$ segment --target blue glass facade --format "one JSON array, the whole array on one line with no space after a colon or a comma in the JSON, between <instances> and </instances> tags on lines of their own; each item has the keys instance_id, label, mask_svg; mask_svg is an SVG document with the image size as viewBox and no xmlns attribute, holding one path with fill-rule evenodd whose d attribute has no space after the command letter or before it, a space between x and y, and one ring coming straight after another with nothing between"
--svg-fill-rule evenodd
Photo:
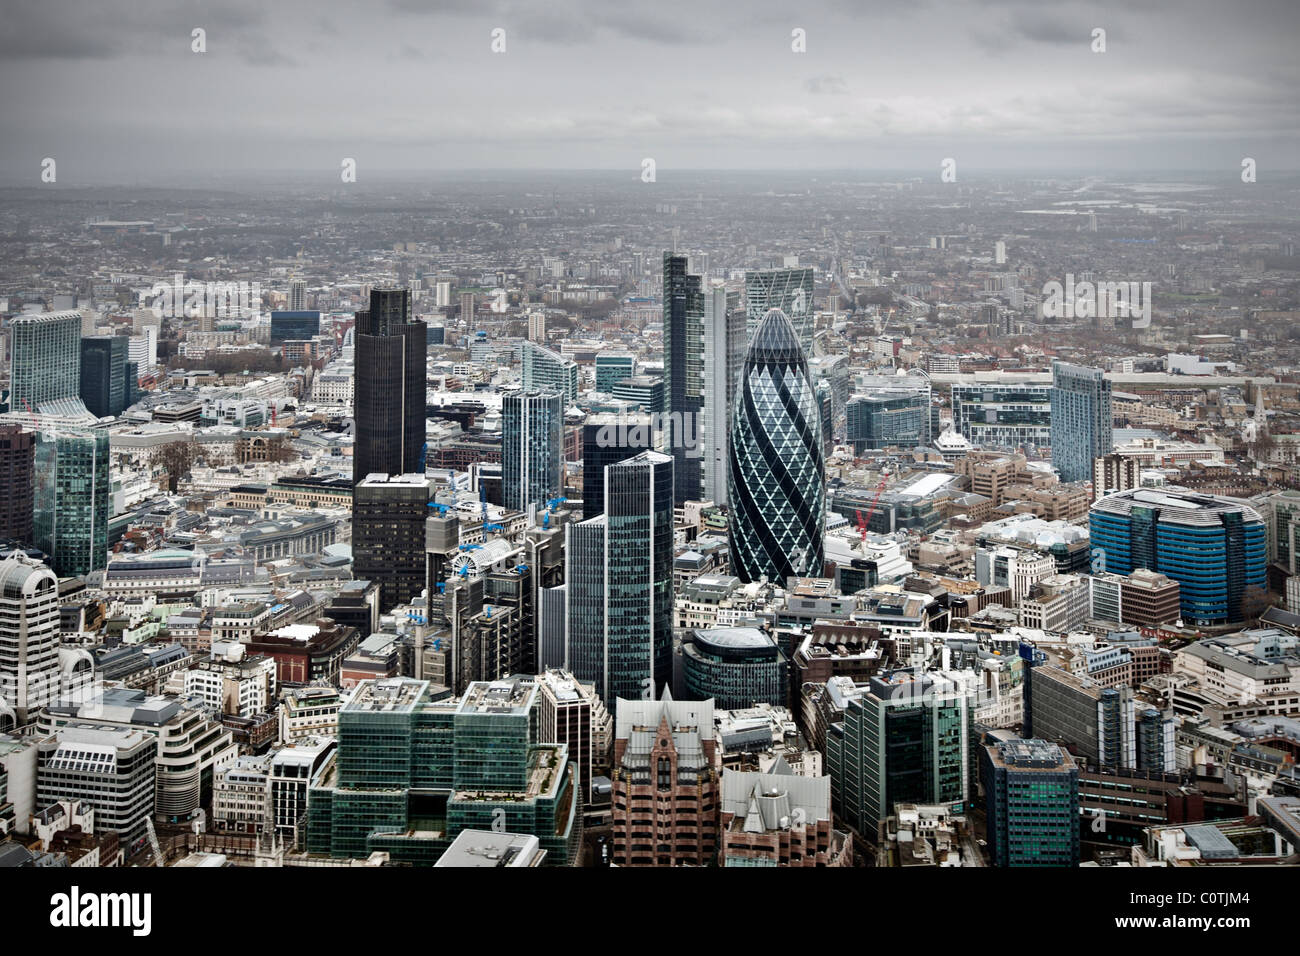
<instances>
[{"instance_id":1,"label":"blue glass facade","mask_svg":"<svg viewBox=\"0 0 1300 956\"><path fill-rule=\"evenodd\" d=\"M1179 582L1183 620L1192 624L1208 625L1241 621L1241 600L1248 587L1264 587L1267 550L1265 523L1259 514L1238 500L1173 490L1161 492L1143 489L1123 492L1100 499L1090 511L1090 535L1094 553L1102 552L1105 570L1125 575L1138 567L1160 572Z\"/></svg>"},{"instance_id":2,"label":"blue glass facade","mask_svg":"<svg viewBox=\"0 0 1300 956\"><path fill-rule=\"evenodd\" d=\"M1050 396L1051 440L1052 462L1063 482L1091 480L1094 459L1108 455L1113 450L1113 418L1110 383L1101 370L1053 362L1053 385Z\"/></svg>"}]
</instances>

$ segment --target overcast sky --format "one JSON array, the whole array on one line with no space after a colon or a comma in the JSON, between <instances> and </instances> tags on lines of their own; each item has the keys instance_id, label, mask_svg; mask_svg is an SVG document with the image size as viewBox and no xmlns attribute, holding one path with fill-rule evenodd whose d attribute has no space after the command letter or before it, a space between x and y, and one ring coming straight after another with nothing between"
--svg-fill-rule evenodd
<instances>
[{"instance_id":1,"label":"overcast sky","mask_svg":"<svg viewBox=\"0 0 1300 956\"><path fill-rule=\"evenodd\" d=\"M644 157L654 157L661 181L672 168L806 168L909 169L935 178L945 156L967 170L1220 170L1232 176L1246 155L1257 159L1259 174L1300 168L1300 0L1108 0L1102 4L1032 0L734 0L445 0L233 0L5 0L0 23L0 182L38 185L42 158L56 158L59 184L184 182L189 175L265 170L337 179L342 158L356 158L359 181L369 172L478 168L627 169L637 175ZM207 53L191 53L191 30L205 29ZM791 52L793 29L806 30L806 53ZM1091 51L1096 27L1106 29L1106 53ZM505 30L506 52L491 52L494 28Z\"/></svg>"}]
</instances>

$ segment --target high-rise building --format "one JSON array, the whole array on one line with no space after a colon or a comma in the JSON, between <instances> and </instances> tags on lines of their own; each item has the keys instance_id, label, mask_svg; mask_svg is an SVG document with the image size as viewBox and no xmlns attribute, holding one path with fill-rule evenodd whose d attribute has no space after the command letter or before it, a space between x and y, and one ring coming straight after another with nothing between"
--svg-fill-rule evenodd
<instances>
[{"instance_id":1,"label":"high-rise building","mask_svg":"<svg viewBox=\"0 0 1300 956\"><path fill-rule=\"evenodd\" d=\"M972 444L984 449L1017 449L1023 446L1045 447L1051 442L1051 385L1032 383L979 383L975 384L953 384L951 394L954 429Z\"/></svg>"},{"instance_id":2,"label":"high-rise building","mask_svg":"<svg viewBox=\"0 0 1300 956\"><path fill-rule=\"evenodd\" d=\"M374 852L387 852L394 862L431 866L462 831L469 829L533 834L546 851L546 865L571 865L580 849L582 821L576 774L565 745L540 740L536 681L518 678L469 684L462 698L450 698L427 681L393 678L360 682L339 713L337 761L309 791L307 833L307 852L341 858L365 858Z\"/></svg>"},{"instance_id":3,"label":"high-rise building","mask_svg":"<svg viewBox=\"0 0 1300 956\"><path fill-rule=\"evenodd\" d=\"M418 596L426 587L425 523L429 516L430 484L424 474L390 476L375 473L356 483L353 494L352 525L353 577L359 580L369 580L380 585L380 609L385 612Z\"/></svg>"},{"instance_id":4,"label":"high-rise building","mask_svg":"<svg viewBox=\"0 0 1300 956\"><path fill-rule=\"evenodd\" d=\"M562 669L549 669L539 675L539 733L542 740L567 745L571 763L575 767L576 785L584 800L590 801L594 775L607 771L613 732L612 717L591 685L579 681Z\"/></svg>"},{"instance_id":5,"label":"high-rise building","mask_svg":"<svg viewBox=\"0 0 1300 956\"><path fill-rule=\"evenodd\" d=\"M825 510L824 450L821 439L820 416L808 366L792 324L780 310L770 310L751 338L737 394L730 447L729 490L732 573L747 582L763 579L783 584L790 576L820 575L823 569Z\"/></svg>"},{"instance_id":6,"label":"high-rise building","mask_svg":"<svg viewBox=\"0 0 1300 956\"><path fill-rule=\"evenodd\" d=\"M307 284L305 280L295 278L290 281L290 285L288 299L288 311L305 311L307 308Z\"/></svg>"},{"instance_id":7,"label":"high-rise building","mask_svg":"<svg viewBox=\"0 0 1300 956\"><path fill-rule=\"evenodd\" d=\"M700 495L701 469L698 445L700 416L703 406L704 376L704 294L702 276L688 274L688 258L665 252L663 256L664 387L668 420L664 437L666 450L672 455L674 462L675 499L677 503L698 499Z\"/></svg>"},{"instance_id":8,"label":"high-rise building","mask_svg":"<svg viewBox=\"0 0 1300 956\"><path fill-rule=\"evenodd\" d=\"M583 520L589 519L604 512L605 467L630 458L642 451L653 449L655 442L654 421L650 414L639 413L619 415L611 413L603 413L588 417L582 428L583 482Z\"/></svg>"},{"instance_id":9,"label":"high-rise building","mask_svg":"<svg viewBox=\"0 0 1300 956\"><path fill-rule=\"evenodd\" d=\"M612 758L612 860L618 866L712 866L717 850L722 768L712 701L690 702L619 699L616 706L614 746Z\"/></svg>"},{"instance_id":10,"label":"high-rise building","mask_svg":"<svg viewBox=\"0 0 1300 956\"><path fill-rule=\"evenodd\" d=\"M700 434L701 444L701 498L725 506L728 502L727 474L728 468L728 450L737 388L746 353L746 318L739 306L739 295L720 287L713 287L704 294L704 326L703 330L704 376Z\"/></svg>"},{"instance_id":11,"label":"high-rise building","mask_svg":"<svg viewBox=\"0 0 1300 956\"><path fill-rule=\"evenodd\" d=\"M595 685L597 694L611 707L615 698L650 699L671 680L673 581L673 533L672 458L654 451L646 451L605 468L604 515L568 527L566 588L568 606L567 667L578 679Z\"/></svg>"},{"instance_id":12,"label":"high-rise building","mask_svg":"<svg viewBox=\"0 0 1300 956\"><path fill-rule=\"evenodd\" d=\"M129 344L126 337L114 335L81 339L80 378L80 395L87 409L97 417L117 417L129 405L126 384L126 367L128 360Z\"/></svg>"},{"instance_id":13,"label":"high-rise building","mask_svg":"<svg viewBox=\"0 0 1300 956\"><path fill-rule=\"evenodd\" d=\"M832 779L835 816L866 838L874 838L881 824L899 803L958 804L967 801L973 792L970 779L971 727L974 704L970 688L940 672L916 675L906 670L877 675L846 701L841 721L831 724L826 739L827 767Z\"/></svg>"},{"instance_id":14,"label":"high-rise building","mask_svg":"<svg viewBox=\"0 0 1300 956\"><path fill-rule=\"evenodd\" d=\"M467 334L472 340L475 330L475 315L476 303L474 293L469 292L465 292L460 294L460 316L466 325Z\"/></svg>"},{"instance_id":15,"label":"high-rise building","mask_svg":"<svg viewBox=\"0 0 1300 956\"><path fill-rule=\"evenodd\" d=\"M747 335L750 340L771 309L779 309L786 315L794 327L797 338L806 357L813 356L813 346L815 313L813 309L814 270L810 267L745 272Z\"/></svg>"},{"instance_id":16,"label":"high-rise building","mask_svg":"<svg viewBox=\"0 0 1300 956\"><path fill-rule=\"evenodd\" d=\"M981 774L985 800L989 854L995 867L1060 867L1077 866L1080 860L1079 791L1079 771L1071 757L1057 745L1038 739L1014 739L984 746L981 755Z\"/></svg>"},{"instance_id":17,"label":"high-rise building","mask_svg":"<svg viewBox=\"0 0 1300 956\"><path fill-rule=\"evenodd\" d=\"M1140 568L1158 572L1178 582L1183 620L1191 625L1212 625L1243 620L1242 600L1248 589L1266 587L1267 534L1262 516L1243 501L1173 488L1128 490L1101 498L1090 509L1090 538L1094 554L1104 554L1104 571L1125 574Z\"/></svg>"},{"instance_id":18,"label":"high-rise building","mask_svg":"<svg viewBox=\"0 0 1300 956\"><path fill-rule=\"evenodd\" d=\"M525 512L530 505L544 509L549 501L562 494L562 467L564 398L557 390L515 391L504 394L502 411L502 478L504 507Z\"/></svg>"},{"instance_id":19,"label":"high-rise building","mask_svg":"<svg viewBox=\"0 0 1300 956\"><path fill-rule=\"evenodd\" d=\"M923 393L904 393L889 391L855 395L846 405L847 438L854 446L855 454L892 447L913 448L925 443L929 434L930 412L928 395Z\"/></svg>"},{"instance_id":20,"label":"high-rise building","mask_svg":"<svg viewBox=\"0 0 1300 956\"><path fill-rule=\"evenodd\" d=\"M1092 766L1116 769L1133 768L1137 765L1135 730L1135 703L1129 687L1108 687L1089 678L1046 664L1030 668L1028 672L1025 693L1026 733L1050 742L1058 743L1091 762Z\"/></svg>"},{"instance_id":21,"label":"high-rise building","mask_svg":"<svg viewBox=\"0 0 1300 956\"><path fill-rule=\"evenodd\" d=\"M1113 449L1113 418L1110 383L1100 369L1087 368L1053 361L1053 384L1050 398L1052 463L1063 482L1091 480L1095 460L1111 453Z\"/></svg>"},{"instance_id":22,"label":"high-rise building","mask_svg":"<svg viewBox=\"0 0 1300 956\"><path fill-rule=\"evenodd\" d=\"M789 700L788 661L769 632L753 627L717 627L694 629L681 644L684 689L691 700L713 699L720 709L728 710L747 708L762 703L785 707Z\"/></svg>"},{"instance_id":23,"label":"high-rise building","mask_svg":"<svg viewBox=\"0 0 1300 956\"><path fill-rule=\"evenodd\" d=\"M15 411L39 411L41 405L79 396L81 359L81 313L74 311L22 314L11 320L9 333L11 363L10 408Z\"/></svg>"},{"instance_id":24,"label":"high-rise building","mask_svg":"<svg viewBox=\"0 0 1300 956\"><path fill-rule=\"evenodd\" d=\"M634 356L628 353L601 351L595 357L595 390L604 393L611 393L614 385L619 381L633 376L636 372L636 361Z\"/></svg>"},{"instance_id":25,"label":"high-rise building","mask_svg":"<svg viewBox=\"0 0 1300 956\"><path fill-rule=\"evenodd\" d=\"M566 405L577 401L579 377L577 364L548 349L529 341L524 343L522 349L522 370L523 390L528 391L539 390L558 391L563 395Z\"/></svg>"},{"instance_id":26,"label":"high-rise building","mask_svg":"<svg viewBox=\"0 0 1300 956\"><path fill-rule=\"evenodd\" d=\"M302 309L301 310L271 311L270 341L273 346L282 344L287 341L309 341L320 334L320 311Z\"/></svg>"},{"instance_id":27,"label":"high-rise building","mask_svg":"<svg viewBox=\"0 0 1300 956\"><path fill-rule=\"evenodd\" d=\"M46 566L18 551L0 563L0 731L24 724L35 711L57 699L59 690L60 609L57 578Z\"/></svg>"},{"instance_id":28,"label":"high-rise building","mask_svg":"<svg viewBox=\"0 0 1300 956\"><path fill-rule=\"evenodd\" d=\"M0 542L12 541L28 545L34 543L33 526L33 514L35 434L15 424L0 425L0 485L5 491L0 497Z\"/></svg>"},{"instance_id":29,"label":"high-rise building","mask_svg":"<svg viewBox=\"0 0 1300 956\"><path fill-rule=\"evenodd\" d=\"M107 567L111 483L109 469L110 437L107 428L43 427L38 433L35 455L35 476L33 494L33 535L36 546L49 555L52 568L61 576L83 575Z\"/></svg>"},{"instance_id":30,"label":"high-rise building","mask_svg":"<svg viewBox=\"0 0 1300 956\"><path fill-rule=\"evenodd\" d=\"M541 344L545 344L545 312L540 310L528 313L528 337L529 341Z\"/></svg>"},{"instance_id":31,"label":"high-rise building","mask_svg":"<svg viewBox=\"0 0 1300 956\"><path fill-rule=\"evenodd\" d=\"M370 309L356 313L354 414L355 430L353 477L356 483L372 474L397 475L417 472L422 469L422 450L425 443L425 421L427 337L425 323L411 318L409 289L375 289L370 292Z\"/></svg>"},{"instance_id":32,"label":"high-rise building","mask_svg":"<svg viewBox=\"0 0 1300 956\"><path fill-rule=\"evenodd\" d=\"M155 811L158 741L141 729L125 729L87 724L65 727L38 745L37 803L43 808L62 801L80 801L94 809L96 829L115 831L125 848L146 835L147 820Z\"/></svg>"}]
</instances>

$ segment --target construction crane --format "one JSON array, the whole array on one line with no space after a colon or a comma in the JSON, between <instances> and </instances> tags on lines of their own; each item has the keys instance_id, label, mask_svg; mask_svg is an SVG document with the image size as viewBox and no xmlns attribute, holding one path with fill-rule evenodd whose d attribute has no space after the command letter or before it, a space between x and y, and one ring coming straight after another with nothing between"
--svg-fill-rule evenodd
<instances>
[{"instance_id":1,"label":"construction crane","mask_svg":"<svg viewBox=\"0 0 1300 956\"><path fill-rule=\"evenodd\" d=\"M153 821L152 816L146 815L145 822L147 834L154 858L156 867L165 867L164 859L159 839L156 832Z\"/></svg>"},{"instance_id":2,"label":"construction crane","mask_svg":"<svg viewBox=\"0 0 1300 956\"><path fill-rule=\"evenodd\" d=\"M857 513L863 541L865 543L867 531L871 519L876 509L882 493L890 477L889 472L884 472L880 482L877 487L869 508L865 519L863 519L860 510Z\"/></svg>"}]
</instances>

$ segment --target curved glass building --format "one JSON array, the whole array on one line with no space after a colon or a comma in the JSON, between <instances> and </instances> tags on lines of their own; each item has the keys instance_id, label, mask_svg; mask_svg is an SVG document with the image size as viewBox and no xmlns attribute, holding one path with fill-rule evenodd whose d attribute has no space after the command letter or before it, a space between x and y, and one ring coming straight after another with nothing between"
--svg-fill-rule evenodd
<instances>
[{"instance_id":1,"label":"curved glass building","mask_svg":"<svg viewBox=\"0 0 1300 956\"><path fill-rule=\"evenodd\" d=\"M1102 558L1105 571L1126 574L1140 567L1157 571L1179 582L1182 617L1190 625L1214 625L1242 620L1241 598L1248 587L1264 587L1267 545L1264 520L1243 501L1173 488L1161 489L1142 488L1125 491L1098 499L1090 510L1090 537L1094 558Z\"/></svg>"},{"instance_id":2,"label":"curved glass building","mask_svg":"<svg viewBox=\"0 0 1300 956\"><path fill-rule=\"evenodd\" d=\"M825 482L820 410L799 337L789 319L778 309L770 309L755 329L744 363L733 416L728 476L732 573L747 582L763 579L783 583L791 576L820 575L823 569L823 535L825 520Z\"/></svg>"}]
</instances>

